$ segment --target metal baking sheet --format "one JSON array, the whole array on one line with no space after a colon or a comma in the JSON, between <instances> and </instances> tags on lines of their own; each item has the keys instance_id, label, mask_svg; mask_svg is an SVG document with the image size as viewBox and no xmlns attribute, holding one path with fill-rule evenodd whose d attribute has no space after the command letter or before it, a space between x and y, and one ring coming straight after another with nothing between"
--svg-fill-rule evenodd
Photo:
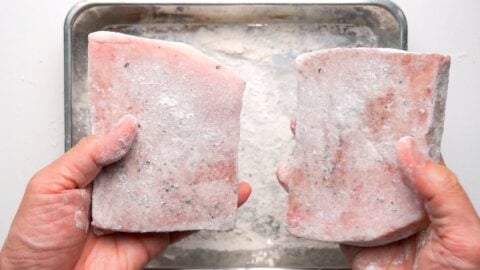
<instances>
[{"instance_id":1,"label":"metal baking sheet","mask_svg":"<svg viewBox=\"0 0 480 270\"><path fill-rule=\"evenodd\" d=\"M126 2L122 1L82 2L73 7L65 21L65 145L66 149L89 133L90 127L86 82L87 60L87 34L100 30L111 30L145 37L186 42L228 66L247 82L241 118L241 132L239 162L239 178L250 182L253 187L252 197L239 211L235 230L228 232L200 232L171 246L163 255L151 261L149 267L178 268L282 267L304 268L308 267L325 268L348 267L347 263L336 245L296 238L286 232L284 222L287 195L275 181L275 166L279 161L288 160L293 149L294 139L289 130L289 121L294 112L296 101L295 91L296 83L293 61L298 54L315 50L334 47L382 47L407 49L407 24L402 12L393 2L378 0L374 1L326 1L304 4L166 4L151 2Z\"/></svg>"}]
</instances>

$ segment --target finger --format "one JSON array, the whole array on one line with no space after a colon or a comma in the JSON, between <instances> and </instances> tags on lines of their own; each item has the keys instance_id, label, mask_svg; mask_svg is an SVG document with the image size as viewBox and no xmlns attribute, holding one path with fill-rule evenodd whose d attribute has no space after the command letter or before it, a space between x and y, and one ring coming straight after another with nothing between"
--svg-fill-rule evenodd
<instances>
[{"instance_id":1,"label":"finger","mask_svg":"<svg viewBox=\"0 0 480 270\"><path fill-rule=\"evenodd\" d=\"M396 242L385 245L372 247L363 248L346 245L339 245L342 251L352 266L352 269L389 269L393 270L408 269L412 269L413 261L415 257L416 247L416 235Z\"/></svg>"},{"instance_id":2,"label":"finger","mask_svg":"<svg viewBox=\"0 0 480 270\"><path fill-rule=\"evenodd\" d=\"M289 191L288 184L289 180L293 177L293 173L294 173L293 169L290 165L285 162L282 162L277 165L276 175L277 179L280 184L287 192Z\"/></svg>"},{"instance_id":3,"label":"finger","mask_svg":"<svg viewBox=\"0 0 480 270\"><path fill-rule=\"evenodd\" d=\"M51 190L55 191L72 189L88 185L99 172L102 167L120 160L129 150L135 138L137 130L137 121L135 117L127 115L118 122L111 131L105 134L85 137L80 142L58 159L38 173L32 180L41 186L46 186Z\"/></svg>"},{"instance_id":4,"label":"finger","mask_svg":"<svg viewBox=\"0 0 480 270\"><path fill-rule=\"evenodd\" d=\"M291 131L294 136L296 135L296 117L292 117L290 121L290 127Z\"/></svg>"},{"instance_id":5,"label":"finger","mask_svg":"<svg viewBox=\"0 0 480 270\"><path fill-rule=\"evenodd\" d=\"M419 150L417 145L413 138L409 137L404 137L397 143L397 154L399 163L405 172L410 182L411 187L416 191L425 202L426 209L433 226L446 226L454 224L458 225L463 224L478 224L478 219L474 209L468 197L455 176L447 167L435 163Z\"/></svg>"},{"instance_id":6,"label":"finger","mask_svg":"<svg viewBox=\"0 0 480 270\"><path fill-rule=\"evenodd\" d=\"M167 248L171 242L170 235L169 233L118 233L100 238L100 240L105 240L110 237L116 244L116 249L118 253L122 254L123 259L129 263L124 269L142 269L149 261L157 256ZM105 247L111 249L114 247ZM107 252L111 252L111 250L107 250Z\"/></svg>"},{"instance_id":7,"label":"finger","mask_svg":"<svg viewBox=\"0 0 480 270\"><path fill-rule=\"evenodd\" d=\"M244 182L240 182L238 186L238 203L237 203L239 207L242 205L246 202L250 195L252 190L250 185L248 183Z\"/></svg>"},{"instance_id":8,"label":"finger","mask_svg":"<svg viewBox=\"0 0 480 270\"><path fill-rule=\"evenodd\" d=\"M143 256L143 254L139 254L134 256L136 260L139 260L139 263L134 266L142 266L148 262L148 261L157 256L166 249L168 245L176 243L189 236L197 232L198 231L180 231L178 232L170 232L166 238L167 233L140 233L142 234L119 233L114 236L118 237L120 236L126 239L134 238L140 242L145 251L147 256ZM251 189L250 185L244 182L239 183L238 196L238 205L241 206L247 200L251 193ZM127 249L131 249L132 245L127 246L123 248ZM105 236L108 237L113 237L111 236ZM166 241L168 238L168 242Z\"/></svg>"}]
</instances>

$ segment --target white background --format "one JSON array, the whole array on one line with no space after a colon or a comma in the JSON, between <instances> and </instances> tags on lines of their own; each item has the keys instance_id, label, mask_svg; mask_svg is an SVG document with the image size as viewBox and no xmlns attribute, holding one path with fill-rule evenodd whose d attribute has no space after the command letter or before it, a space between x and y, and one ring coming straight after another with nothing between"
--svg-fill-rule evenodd
<instances>
[{"instance_id":1,"label":"white background","mask_svg":"<svg viewBox=\"0 0 480 270\"><path fill-rule=\"evenodd\" d=\"M38 170L53 160L63 152L63 25L65 16L70 8L78 0L52 0L48 1L24 0L2 0L2 14L0 18L0 127L0 244L4 240L29 178ZM396 0L397 4L403 9L408 20L409 30L409 50L420 52L436 52L450 55L452 59L443 148L443 154L447 164L456 172L479 212L480 209L480 158L477 154L480 149L480 19L478 12L480 8L480 1L474 0L463 1L429 0L418 1L406 0Z\"/></svg>"}]
</instances>

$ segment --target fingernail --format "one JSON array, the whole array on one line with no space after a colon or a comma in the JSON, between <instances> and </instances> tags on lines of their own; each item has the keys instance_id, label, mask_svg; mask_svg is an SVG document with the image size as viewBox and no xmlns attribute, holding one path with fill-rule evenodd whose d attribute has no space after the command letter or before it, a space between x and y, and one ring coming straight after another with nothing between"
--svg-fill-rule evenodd
<instances>
[{"instance_id":1,"label":"fingernail","mask_svg":"<svg viewBox=\"0 0 480 270\"><path fill-rule=\"evenodd\" d=\"M103 165L107 165L117 161L124 157L130 149L136 136L137 130L138 121L134 116L130 115L126 115L121 118L107 134L103 135L103 144L96 161Z\"/></svg>"},{"instance_id":2,"label":"fingernail","mask_svg":"<svg viewBox=\"0 0 480 270\"><path fill-rule=\"evenodd\" d=\"M400 139L397 144L397 154L400 167L405 174L411 179L416 170L421 167L425 165L428 160L426 156L421 152L415 140L411 136L407 136Z\"/></svg>"},{"instance_id":3,"label":"fingernail","mask_svg":"<svg viewBox=\"0 0 480 270\"><path fill-rule=\"evenodd\" d=\"M290 127L291 131L294 136L296 135L296 118L294 117L292 117L290 121Z\"/></svg>"},{"instance_id":4,"label":"fingernail","mask_svg":"<svg viewBox=\"0 0 480 270\"><path fill-rule=\"evenodd\" d=\"M118 127L124 123L124 122L129 121L133 122L135 125L136 126L138 125L138 121L136 117L130 114L127 114L121 118L113 127L112 130L116 129Z\"/></svg>"},{"instance_id":5,"label":"fingernail","mask_svg":"<svg viewBox=\"0 0 480 270\"><path fill-rule=\"evenodd\" d=\"M401 142L404 142L407 147L410 157L411 155L411 160L415 165L420 166L424 165L426 163L427 159L423 153L419 150L418 145L415 140L412 137L408 136L400 139Z\"/></svg>"},{"instance_id":6,"label":"fingernail","mask_svg":"<svg viewBox=\"0 0 480 270\"><path fill-rule=\"evenodd\" d=\"M288 182L292 175L292 169L289 167L291 167L288 163L284 162L280 162L277 166L276 174L277 178L277 179L280 184L287 192L289 191Z\"/></svg>"}]
</instances>

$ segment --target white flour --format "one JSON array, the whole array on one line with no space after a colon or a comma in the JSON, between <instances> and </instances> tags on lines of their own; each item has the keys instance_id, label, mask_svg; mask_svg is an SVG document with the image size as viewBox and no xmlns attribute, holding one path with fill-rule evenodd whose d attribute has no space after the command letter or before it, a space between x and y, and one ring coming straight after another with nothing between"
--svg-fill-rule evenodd
<instances>
[{"instance_id":1,"label":"white flour","mask_svg":"<svg viewBox=\"0 0 480 270\"><path fill-rule=\"evenodd\" d=\"M228 232L200 232L176 244L152 265L193 266L208 266L213 260L219 268L225 260L230 266L241 265L244 258L250 258L248 265L261 266L278 266L283 258L290 254L292 258L303 256L305 261L323 255L319 251L325 248L332 249L337 246L316 241L295 238L287 233L284 226L287 194L277 182L275 175L276 164L280 161L289 159L294 145L294 140L289 127L296 103L296 79L293 59L299 54L329 47L343 47L376 46L378 41L369 28L349 25L330 25L311 23L306 24L284 23L274 24L235 24L213 25L155 24L120 26L112 26L105 30L115 31L147 37L184 42L198 49L221 62L235 72L247 82L241 118L241 134L239 160L239 179L249 182L253 188L253 192L248 202L238 210L238 218L235 230ZM336 249L330 256L330 263L343 262ZM237 255L228 257L226 252ZM301 267L301 262L293 266ZM218 258L214 258L212 254L217 254ZM188 253L185 250L195 250Z\"/></svg>"}]
</instances>

